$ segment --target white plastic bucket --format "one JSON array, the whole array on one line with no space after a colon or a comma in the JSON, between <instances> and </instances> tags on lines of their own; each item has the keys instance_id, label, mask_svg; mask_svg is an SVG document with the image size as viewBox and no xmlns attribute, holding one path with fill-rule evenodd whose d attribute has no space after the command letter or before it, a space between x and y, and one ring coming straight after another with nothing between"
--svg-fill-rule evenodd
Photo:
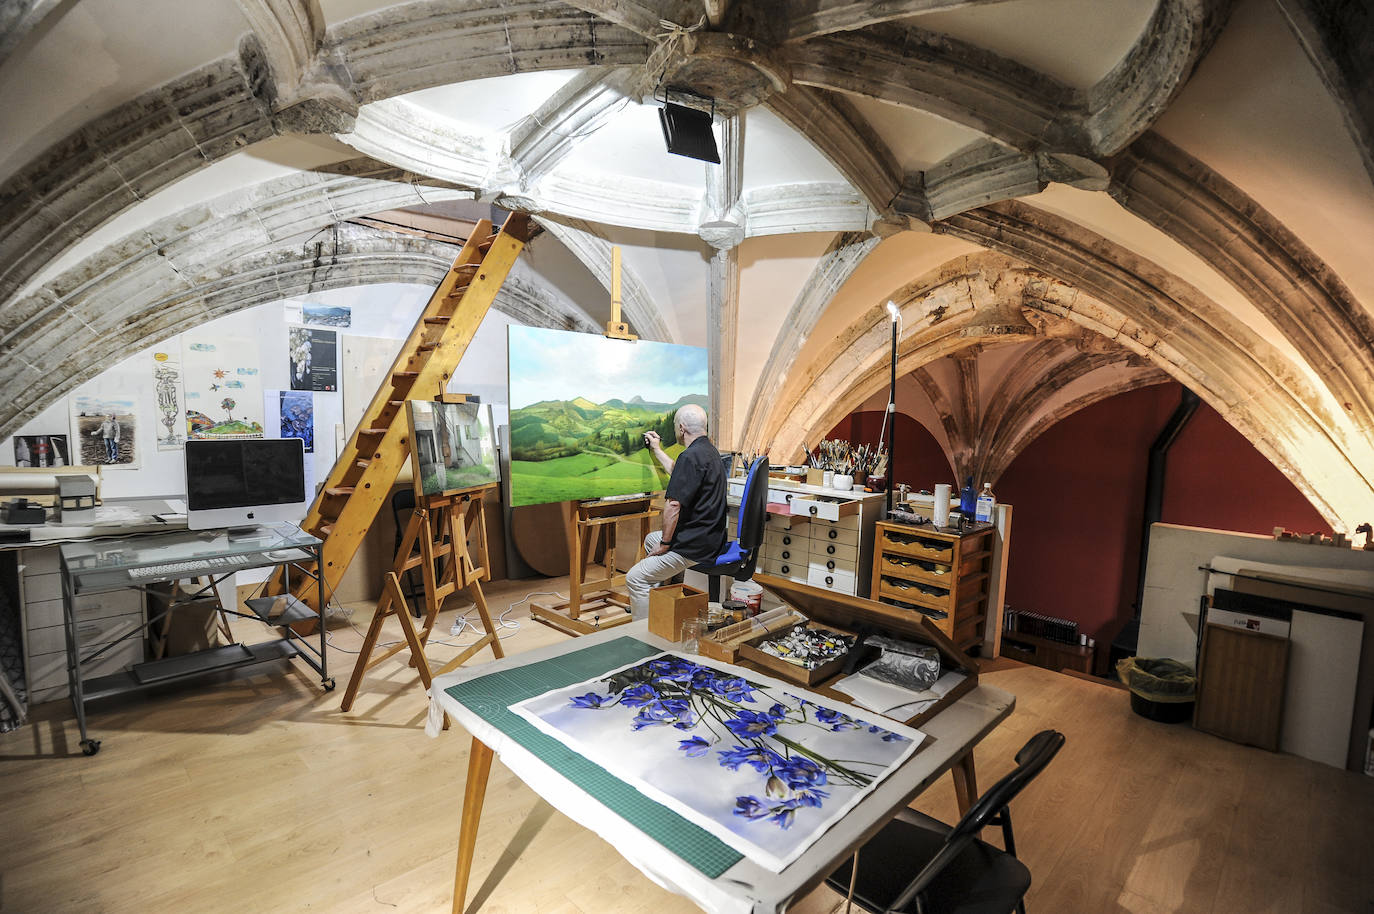
<instances>
[{"instance_id":1,"label":"white plastic bucket","mask_svg":"<svg viewBox=\"0 0 1374 914\"><path fill-rule=\"evenodd\" d=\"M733 583L730 590L731 599L746 603L748 615L755 615L760 611L763 588L757 582L751 581L738 581Z\"/></svg>"}]
</instances>

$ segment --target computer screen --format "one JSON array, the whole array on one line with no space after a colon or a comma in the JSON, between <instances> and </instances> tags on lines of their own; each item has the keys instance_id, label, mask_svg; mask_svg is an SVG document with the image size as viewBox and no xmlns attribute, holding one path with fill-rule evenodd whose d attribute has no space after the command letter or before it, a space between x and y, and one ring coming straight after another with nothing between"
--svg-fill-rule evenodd
<instances>
[{"instance_id":1,"label":"computer screen","mask_svg":"<svg viewBox=\"0 0 1374 914\"><path fill-rule=\"evenodd\" d=\"M306 502L303 442L295 438L282 439L210 440L187 440L185 450L188 525L192 529L207 529L301 520Z\"/></svg>"}]
</instances>

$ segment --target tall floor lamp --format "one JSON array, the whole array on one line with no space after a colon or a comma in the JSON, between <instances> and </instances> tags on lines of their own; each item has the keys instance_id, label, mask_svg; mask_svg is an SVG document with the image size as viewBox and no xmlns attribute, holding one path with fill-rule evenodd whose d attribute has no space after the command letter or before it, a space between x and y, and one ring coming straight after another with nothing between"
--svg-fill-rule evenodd
<instances>
[{"instance_id":1,"label":"tall floor lamp","mask_svg":"<svg viewBox=\"0 0 1374 914\"><path fill-rule=\"evenodd\" d=\"M887 453L888 457L886 510L890 512L892 508L892 496L895 485L895 393L897 362L897 352L900 318L900 310L893 300L889 300L886 306L891 323L890 379L889 397L880 437L881 444L885 432L887 436Z\"/></svg>"}]
</instances>

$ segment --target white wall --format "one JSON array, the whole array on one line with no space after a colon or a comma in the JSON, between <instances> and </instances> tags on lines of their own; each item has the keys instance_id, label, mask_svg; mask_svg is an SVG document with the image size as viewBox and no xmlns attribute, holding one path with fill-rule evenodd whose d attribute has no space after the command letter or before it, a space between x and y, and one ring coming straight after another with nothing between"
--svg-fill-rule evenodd
<instances>
[{"instance_id":1,"label":"white wall","mask_svg":"<svg viewBox=\"0 0 1374 914\"><path fill-rule=\"evenodd\" d=\"M428 285L384 284L323 292L238 312L205 325L197 335L250 337L258 341L262 389L289 389L286 306L306 301L352 308L352 326L334 329L342 336L363 336L395 340L398 349L433 291ZM152 354L157 351L181 353L180 336L167 339L112 367L77 389L72 395L121 393L135 396L141 408L135 435L140 464L137 469L103 468L102 496L106 498L153 497L185 497L183 451L157 451L155 436L155 389ZM449 385L451 391L475 394L494 406L495 423L507 423L506 328L513 320L492 309L482 323ZM342 391L314 392L316 449L307 459L307 482L323 480L335 462L335 425L342 421ZM19 435L71 434L68 397L64 397L18 429ZM14 448L9 440L0 443L0 465L14 466ZM350 383L340 365L340 388Z\"/></svg>"}]
</instances>

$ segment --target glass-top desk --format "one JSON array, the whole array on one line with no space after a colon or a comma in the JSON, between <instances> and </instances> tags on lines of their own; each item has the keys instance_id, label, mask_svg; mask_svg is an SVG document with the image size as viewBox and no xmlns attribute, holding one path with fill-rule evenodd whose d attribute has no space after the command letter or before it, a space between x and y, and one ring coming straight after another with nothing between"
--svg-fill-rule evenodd
<instances>
[{"instance_id":1,"label":"glass-top desk","mask_svg":"<svg viewBox=\"0 0 1374 914\"><path fill-rule=\"evenodd\" d=\"M88 738L84 705L89 701L152 688L214 672L298 657L317 672L326 691L334 689L334 680L328 676L323 609L326 605L323 577L317 573L321 558L321 540L294 527L282 526L230 532L225 530L187 531L70 543L60 546L64 622L70 692L79 725L83 752L94 755L101 741ZM225 607L228 614L258 620L280 630L281 638L254 644L237 643L134 665L130 670L84 680L80 669L128 637L138 637L177 607L214 591L214 585L241 570L283 566L283 593L290 594L292 569L316 581L319 611L292 597L261 597L245 601L252 614ZM187 579L203 579L186 598L166 597L166 605L154 612L150 606L147 622L118 640L83 654L75 612L74 598L85 594ZM313 627L318 636L318 646L296 631Z\"/></svg>"}]
</instances>

